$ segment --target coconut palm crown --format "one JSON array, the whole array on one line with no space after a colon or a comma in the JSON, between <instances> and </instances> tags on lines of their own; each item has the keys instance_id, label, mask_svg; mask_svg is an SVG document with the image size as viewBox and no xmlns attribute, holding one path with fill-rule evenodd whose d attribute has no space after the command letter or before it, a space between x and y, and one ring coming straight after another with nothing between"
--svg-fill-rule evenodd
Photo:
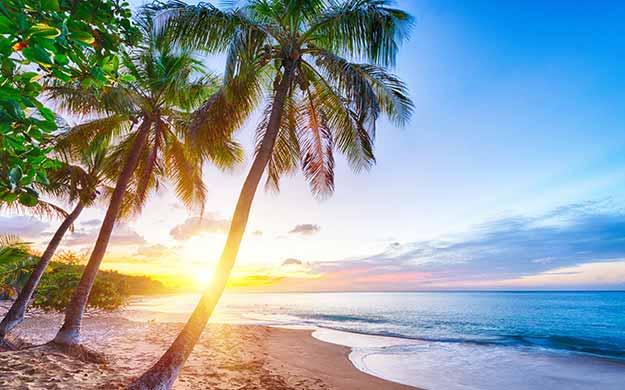
<instances>
[{"instance_id":1,"label":"coconut palm crown","mask_svg":"<svg viewBox=\"0 0 625 390\"><path fill-rule=\"evenodd\" d=\"M177 1L154 6L161 10L160 25L173 36L181 46L213 52L227 51L225 82L238 82L239 95L247 94L245 103L263 101L266 108L257 130L258 148L267 128L278 85L284 76L290 79L283 107L279 129L267 169L267 185L279 190L279 178L301 168L314 194L320 196L330 194L334 188L334 151L341 151L355 171L368 168L375 162L372 145L378 118L384 113L395 125L405 125L410 118L413 108L404 83L386 69L394 64L399 45L408 35L412 22L411 17L402 10L391 8L388 0L359 0L337 1L311 0L250 0L224 11L206 2L193 7ZM205 133L215 133L214 124L227 122L229 118L206 120L215 108L206 103L196 114L195 134L200 145L211 148L213 139ZM254 104L240 104L239 111L249 110Z\"/></svg>"},{"instance_id":2,"label":"coconut palm crown","mask_svg":"<svg viewBox=\"0 0 625 390\"><path fill-rule=\"evenodd\" d=\"M140 47L122 56L121 64L126 82L110 88L98 96L90 90L84 90L79 84L50 86L47 93L62 109L75 115L95 115L96 118L77 125L64 135L57 145L59 150L82 148L98 138L110 138L116 143L108 159L109 175L114 176L126 159L141 127L148 130L131 184L137 195L136 212L143 205L150 190L157 190L163 179L168 179L174 183L177 195L188 206L203 206L206 189L202 181L202 160L190 153L187 145L189 111L195 108L216 90L219 78L207 72L191 50L174 50L170 42L153 31L151 15L144 13L139 21L145 37ZM219 167L228 168L240 159L241 152L237 143L225 138L220 144L214 143L206 151L205 156Z\"/></svg>"}]
</instances>

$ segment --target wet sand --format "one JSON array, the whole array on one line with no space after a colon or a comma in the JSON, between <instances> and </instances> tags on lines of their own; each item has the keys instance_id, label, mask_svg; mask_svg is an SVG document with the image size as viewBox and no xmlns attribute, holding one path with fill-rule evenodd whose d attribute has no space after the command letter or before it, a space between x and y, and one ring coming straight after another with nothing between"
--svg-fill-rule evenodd
<instances>
[{"instance_id":1,"label":"wet sand","mask_svg":"<svg viewBox=\"0 0 625 390\"><path fill-rule=\"evenodd\" d=\"M207 389L224 390L380 390L407 390L415 388L382 380L357 370L348 359L349 348L320 341L311 336L311 331L275 328L263 326L210 324L194 350L174 387L175 390ZM105 354L107 363L88 363L46 346L30 348L24 350L0 352L0 389L119 389L154 363L173 340L182 326L178 323L137 322L125 319L118 313L90 313L84 321L83 337L85 346ZM12 333L25 341L38 346L52 339L62 320L59 314L33 313ZM0 315L4 315L7 303L0 304Z\"/></svg>"}]
</instances>

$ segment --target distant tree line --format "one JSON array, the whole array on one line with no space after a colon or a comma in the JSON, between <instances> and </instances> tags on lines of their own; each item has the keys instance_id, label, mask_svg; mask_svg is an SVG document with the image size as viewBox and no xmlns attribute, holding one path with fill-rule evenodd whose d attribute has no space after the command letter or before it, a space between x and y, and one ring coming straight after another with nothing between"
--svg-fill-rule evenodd
<instances>
[{"instance_id":1,"label":"distant tree line","mask_svg":"<svg viewBox=\"0 0 625 390\"><path fill-rule=\"evenodd\" d=\"M77 285L84 270L86 260L84 255L70 251L65 251L58 254L50 263L40 282L32 303L34 307L47 311L63 311L69 302L73 290ZM99 271L88 301L88 307L105 310L114 310L123 306L130 296L171 293L173 291L161 282L146 276L127 275L114 271ZM7 299L13 299L17 297L17 292L22 289L33 269L39 261L39 257L33 254L28 245L19 241L16 237L6 236L0 239L0 298Z\"/></svg>"}]
</instances>

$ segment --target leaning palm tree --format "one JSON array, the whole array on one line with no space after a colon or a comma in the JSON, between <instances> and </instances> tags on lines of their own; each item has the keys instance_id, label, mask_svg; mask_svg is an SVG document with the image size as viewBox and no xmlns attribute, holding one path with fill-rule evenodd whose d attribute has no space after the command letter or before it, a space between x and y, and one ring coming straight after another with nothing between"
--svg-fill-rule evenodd
<instances>
[{"instance_id":1,"label":"leaning palm tree","mask_svg":"<svg viewBox=\"0 0 625 390\"><path fill-rule=\"evenodd\" d=\"M111 193L105 168L106 155L108 151L109 143L107 139L96 139L88 147L59 150L58 153L63 162L59 167L49 171L49 184L40 187L43 192L56 198L63 199L75 205L71 213L64 215L63 220L52 237L13 304L0 323L0 342L7 344L5 337L16 325L22 322L30 301L45 271L67 231L71 229L74 223L84 209L92 204L100 194L106 195ZM31 212L35 211L38 215L45 215L55 211L58 213L59 208L39 198L38 204L31 208L12 207L13 211ZM127 192L126 199L129 206L134 195ZM124 213L131 213L131 209L127 206ZM62 144L64 136L60 136Z\"/></svg>"},{"instance_id":2,"label":"leaning palm tree","mask_svg":"<svg viewBox=\"0 0 625 390\"><path fill-rule=\"evenodd\" d=\"M394 64L399 43L406 37L411 24L411 16L400 10L390 8L387 0L350 0L342 2L318 0L248 0L242 7L224 11L208 4L191 6L176 2L163 5L163 24L178 40L180 44L207 50L227 49L228 54L225 81L245 80L262 86L266 77L271 80L264 90L266 98L264 117L257 129L257 145L253 162L243 185L232 219L230 230L212 283L208 286L186 325L162 358L131 385L130 389L169 390L203 330L224 289L237 256L257 187L266 171L268 186L278 189L279 178L300 167L313 193L318 196L329 195L334 189L334 150L344 154L354 170L368 169L374 162L372 143L377 119L383 114L398 125L406 124L413 108L404 84L386 69ZM211 107L208 103L196 114L200 120L194 126L198 144L204 145L202 136L206 117L211 117ZM247 88L253 93L258 88Z\"/></svg>"},{"instance_id":3,"label":"leaning palm tree","mask_svg":"<svg viewBox=\"0 0 625 390\"><path fill-rule=\"evenodd\" d=\"M48 92L53 99L60 102L61 107L73 113L97 115L95 119L75 127L66 138L67 143L73 145L86 145L96 137L109 137L117 141L117 145L110 154L110 167L122 167L92 253L66 310L64 323L54 339L55 343L65 345L79 345L81 322L90 292L110 239L113 228L123 204L123 194L130 185L136 193L138 204L143 205L150 191L158 189L163 179L173 182L178 197L188 206L203 205L206 189L202 181L202 163L204 158L210 159L219 167L229 167L240 159L241 153L238 144L220 137L201 156L192 154L187 146L187 137L189 112L214 92L218 80L207 72L191 50L173 50L171 44L163 37L153 32L151 15L143 13L137 22L143 31L144 40L133 52L123 55L121 65L127 81L106 91L97 97L85 92L79 85L63 85L50 88Z\"/></svg>"}]
</instances>

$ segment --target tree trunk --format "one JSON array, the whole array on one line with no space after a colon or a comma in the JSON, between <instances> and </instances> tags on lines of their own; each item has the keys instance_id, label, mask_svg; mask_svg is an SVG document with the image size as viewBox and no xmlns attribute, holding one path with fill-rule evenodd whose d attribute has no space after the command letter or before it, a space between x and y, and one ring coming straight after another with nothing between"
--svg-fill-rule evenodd
<instances>
[{"instance_id":1,"label":"tree trunk","mask_svg":"<svg viewBox=\"0 0 625 390\"><path fill-rule=\"evenodd\" d=\"M65 219L61 224L55 233L47 246L38 263L24 286L21 290L16 300L8 311L0 324L0 338L2 339L16 326L23 321L26 310L35 290L37 287L48 265L65 234L78 217L84 208L84 204L80 200L74 209Z\"/></svg>"},{"instance_id":2,"label":"tree trunk","mask_svg":"<svg viewBox=\"0 0 625 390\"><path fill-rule=\"evenodd\" d=\"M143 118L131 150L118 179L93 250L78 285L74 291L65 313L65 319L53 342L58 344L69 345L75 345L80 343L80 329L82 319L94 281L105 253L118 215L120 211L127 186L135 169L151 123L147 118Z\"/></svg>"},{"instance_id":3,"label":"tree trunk","mask_svg":"<svg viewBox=\"0 0 625 390\"><path fill-rule=\"evenodd\" d=\"M258 152L242 188L233 216L226 243L212 281L205 291L187 323L165 354L147 371L126 389L131 390L170 390L186 360L195 346L224 290L235 262L248 219L250 210L255 193L262 176L271 156L282 117L284 104L293 79L294 69L294 64L285 65L284 73L276 90L267 129Z\"/></svg>"}]
</instances>

